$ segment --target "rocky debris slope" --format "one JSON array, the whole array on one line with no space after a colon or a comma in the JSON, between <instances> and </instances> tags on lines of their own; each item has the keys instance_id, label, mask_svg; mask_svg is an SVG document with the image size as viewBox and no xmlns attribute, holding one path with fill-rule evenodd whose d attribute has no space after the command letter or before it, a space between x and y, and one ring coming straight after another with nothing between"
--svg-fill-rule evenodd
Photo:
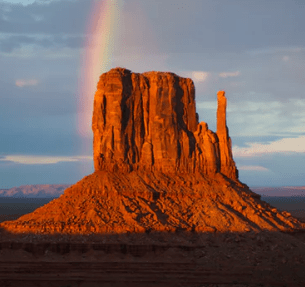
<instances>
[{"instance_id":1,"label":"rocky debris slope","mask_svg":"<svg viewBox=\"0 0 305 287\"><path fill-rule=\"evenodd\" d=\"M245 232L253 230L258 231L263 229L276 231L300 228L301 224L288 213L280 212L266 203L259 200L258 196L245 187L234 183L230 183L219 174L215 179L206 180L204 176L191 174L185 175L166 175L162 174L133 172L123 174L118 172L99 171L86 177L76 184L66 190L62 196L39 208L32 213L22 216L17 221L5 222L0 225L10 231L42 233L59 233L76 234L142 232L165 231L170 232L179 231L210 232L224 232L228 231Z\"/></svg>"},{"instance_id":2,"label":"rocky debris slope","mask_svg":"<svg viewBox=\"0 0 305 287\"><path fill-rule=\"evenodd\" d=\"M94 158L95 172L67 189L61 197L38 209L34 212L23 216L15 221L3 222L0 226L7 231L14 233L27 232L49 234L93 234L170 232L177 231L206 232L243 232L267 230L272 231L284 231L302 229L303 224L286 212L280 212L263 201L245 185L238 181L238 172L232 157L231 142L226 124L226 100L224 92L218 92L217 133L210 131L206 123L199 123L195 108L195 94L192 80L179 77L173 73L150 72L142 74L136 74L121 68L115 68L101 76L95 96L92 128L94 133Z\"/></svg>"}]
</instances>

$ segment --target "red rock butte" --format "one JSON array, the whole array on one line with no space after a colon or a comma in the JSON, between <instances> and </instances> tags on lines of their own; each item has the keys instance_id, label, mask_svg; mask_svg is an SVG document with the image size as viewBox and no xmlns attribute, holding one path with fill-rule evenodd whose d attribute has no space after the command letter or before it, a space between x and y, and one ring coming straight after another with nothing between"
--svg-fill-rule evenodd
<instances>
[{"instance_id":1,"label":"red rock butte","mask_svg":"<svg viewBox=\"0 0 305 287\"><path fill-rule=\"evenodd\" d=\"M142 74L132 73L128 70L118 68L102 75L98 84L98 89L95 95L92 127L94 135L94 165L96 171L101 170L128 172L140 170L151 171L159 171L165 173L190 173L199 172L209 177L219 172L231 179L237 180L238 176L236 167L232 157L231 144L226 123L226 100L224 91L218 92L217 129L217 133L212 132L204 122L198 123L198 116L195 105L195 88L192 80L179 77L172 73L149 72Z\"/></svg>"},{"instance_id":2,"label":"red rock butte","mask_svg":"<svg viewBox=\"0 0 305 287\"><path fill-rule=\"evenodd\" d=\"M226 110L227 100L223 91L218 92L217 125L216 133L210 130L205 122L198 122L195 103L195 90L193 81L168 72L133 73L127 69L115 68L101 75L95 96L92 126L94 135L93 150L95 172L67 189L61 197L14 221L8 221L1 224L2 228L12 233L25 232L52 234L56 233L67 234L95 234L162 231L169 232L179 230L198 232L239 232L268 230L273 231L285 231L303 229L303 224L286 212L281 212L264 202L244 184L238 180L238 171L232 156L231 142L226 122Z\"/></svg>"}]
</instances>

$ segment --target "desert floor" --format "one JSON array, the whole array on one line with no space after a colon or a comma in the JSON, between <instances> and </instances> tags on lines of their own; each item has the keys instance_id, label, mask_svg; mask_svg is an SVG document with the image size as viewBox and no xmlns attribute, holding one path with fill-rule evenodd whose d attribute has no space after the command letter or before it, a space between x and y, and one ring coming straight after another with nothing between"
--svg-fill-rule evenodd
<instances>
[{"instance_id":1,"label":"desert floor","mask_svg":"<svg viewBox=\"0 0 305 287\"><path fill-rule=\"evenodd\" d=\"M61 235L51 236L26 234L14 235L0 231L0 286L25 286L59 286L63 287L106 286L237 286L305 286L305 232L287 233L278 232L216 233L188 234L181 232L172 234L164 233L136 234L116 234L96 236L65 236ZM2 215L1 220L5 220L17 218L19 214ZM291 211L292 215L300 215L299 211L295 214Z\"/></svg>"}]
</instances>

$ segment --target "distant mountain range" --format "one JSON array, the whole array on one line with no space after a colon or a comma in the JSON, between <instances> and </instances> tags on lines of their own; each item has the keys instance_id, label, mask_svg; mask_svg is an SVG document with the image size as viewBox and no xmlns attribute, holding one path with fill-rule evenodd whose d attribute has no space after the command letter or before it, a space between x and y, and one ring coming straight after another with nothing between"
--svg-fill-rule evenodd
<instances>
[{"instance_id":1,"label":"distant mountain range","mask_svg":"<svg viewBox=\"0 0 305 287\"><path fill-rule=\"evenodd\" d=\"M19 197L28 198L54 198L59 197L62 193L63 195L64 190L70 186L69 184L40 184L42 185L36 184L38 185L25 185L8 189L0 189L0 197L10 197L21 198Z\"/></svg>"},{"instance_id":2,"label":"distant mountain range","mask_svg":"<svg viewBox=\"0 0 305 287\"><path fill-rule=\"evenodd\" d=\"M273 196L271 197L278 196L276 197L283 196L287 196L285 197L292 196L305 196L305 186L289 186L285 187L258 187L252 188L250 189L256 193L260 194L263 196Z\"/></svg>"},{"instance_id":3,"label":"distant mountain range","mask_svg":"<svg viewBox=\"0 0 305 287\"><path fill-rule=\"evenodd\" d=\"M58 197L63 194L64 190L70 186L69 184L40 184L42 185L36 184L38 185L25 185L8 189L0 189L0 197L28 198L54 198ZM305 196L305 185L300 187L259 187L251 188L251 190L263 196Z\"/></svg>"}]
</instances>

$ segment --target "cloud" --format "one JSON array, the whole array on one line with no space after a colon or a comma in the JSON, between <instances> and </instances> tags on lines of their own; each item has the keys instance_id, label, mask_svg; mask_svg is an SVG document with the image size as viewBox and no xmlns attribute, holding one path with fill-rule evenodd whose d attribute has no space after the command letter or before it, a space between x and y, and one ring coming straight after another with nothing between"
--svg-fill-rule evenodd
<instances>
[{"instance_id":1,"label":"cloud","mask_svg":"<svg viewBox=\"0 0 305 287\"><path fill-rule=\"evenodd\" d=\"M231 103L230 102L230 106L228 108L228 112L241 112L241 111L249 113L250 112L256 112L254 113L261 112L267 112L271 111L278 110L285 107L286 106L282 103L278 101L264 101L266 102L258 101L239 101L241 102ZM266 94L266 99L269 95ZM255 92L253 95L256 96Z\"/></svg>"},{"instance_id":2,"label":"cloud","mask_svg":"<svg viewBox=\"0 0 305 287\"><path fill-rule=\"evenodd\" d=\"M58 49L63 48L78 49L83 48L85 40L85 36L58 35L54 36L50 35L39 35L41 34L33 35L15 35L7 34L3 33L3 34L0 38L0 51L6 53L11 53L20 50L24 53L26 48L28 50L27 53L31 50L36 54L38 49L43 50L45 54L46 49L57 49L58 53L59 51Z\"/></svg>"},{"instance_id":3,"label":"cloud","mask_svg":"<svg viewBox=\"0 0 305 287\"><path fill-rule=\"evenodd\" d=\"M305 103L305 99L287 98L286 96L286 101L271 100L272 95L265 93L245 93L244 96L246 99L252 97L252 100L244 100L242 94L239 100L232 101L230 97L231 93L228 93L228 124L231 136L280 136L280 138L286 138L304 135L305 129L305 116L304 111Z\"/></svg>"},{"instance_id":4,"label":"cloud","mask_svg":"<svg viewBox=\"0 0 305 287\"><path fill-rule=\"evenodd\" d=\"M190 78L195 82L205 82L211 74L212 73L210 73L206 71L181 71L180 70L179 75Z\"/></svg>"},{"instance_id":5,"label":"cloud","mask_svg":"<svg viewBox=\"0 0 305 287\"><path fill-rule=\"evenodd\" d=\"M266 48L258 49L247 51L248 54L254 55L267 54L286 53L299 53L303 51L304 51L304 47L298 46L290 46L292 47L286 46L288 47L270 47Z\"/></svg>"},{"instance_id":6,"label":"cloud","mask_svg":"<svg viewBox=\"0 0 305 287\"><path fill-rule=\"evenodd\" d=\"M92 0L70 1L45 1L40 0L28 4L30 5L23 5L5 2L3 4L0 9L0 32L4 33L29 34L38 34L61 35L66 34L75 35L79 35L85 32L87 22L91 7Z\"/></svg>"},{"instance_id":7,"label":"cloud","mask_svg":"<svg viewBox=\"0 0 305 287\"><path fill-rule=\"evenodd\" d=\"M208 79L209 74L208 72L200 71L193 71L192 73L192 77L195 82L202 82L206 81L207 77Z\"/></svg>"},{"instance_id":8,"label":"cloud","mask_svg":"<svg viewBox=\"0 0 305 287\"><path fill-rule=\"evenodd\" d=\"M251 171L268 171L270 170L262 166L247 165L249 166L238 166L238 170Z\"/></svg>"},{"instance_id":9,"label":"cloud","mask_svg":"<svg viewBox=\"0 0 305 287\"><path fill-rule=\"evenodd\" d=\"M11 4L17 4L25 6L33 4L36 0L4 0L4 3Z\"/></svg>"},{"instance_id":10,"label":"cloud","mask_svg":"<svg viewBox=\"0 0 305 287\"><path fill-rule=\"evenodd\" d=\"M224 78L232 77L236 77L240 75L240 72L238 71L234 71L236 72L225 72L219 73L219 77Z\"/></svg>"},{"instance_id":11,"label":"cloud","mask_svg":"<svg viewBox=\"0 0 305 287\"><path fill-rule=\"evenodd\" d=\"M261 156L265 154L283 153L287 154L292 153L305 153L305 136L301 136L297 138L285 138L265 144L259 143L247 143L247 147L243 147L233 146L233 153L235 157L246 157Z\"/></svg>"},{"instance_id":12,"label":"cloud","mask_svg":"<svg viewBox=\"0 0 305 287\"><path fill-rule=\"evenodd\" d=\"M26 6L34 4L34 3L40 5L50 4L51 2L51 1L55 2L56 1L60 1L62 0L3 0L5 4L6 3L9 4Z\"/></svg>"},{"instance_id":13,"label":"cloud","mask_svg":"<svg viewBox=\"0 0 305 287\"><path fill-rule=\"evenodd\" d=\"M38 80L34 79L26 80L22 79L18 79L17 81L16 79L15 85L22 88L22 87L29 86L36 86L38 84Z\"/></svg>"},{"instance_id":14,"label":"cloud","mask_svg":"<svg viewBox=\"0 0 305 287\"><path fill-rule=\"evenodd\" d=\"M47 165L51 164L55 164L61 162L71 162L86 161L93 160L92 156L65 156L67 157L61 156L60 157L54 156L46 156L26 155L8 155L0 157L0 161L12 162L17 164L30 165L43 165L47 164Z\"/></svg>"}]
</instances>

